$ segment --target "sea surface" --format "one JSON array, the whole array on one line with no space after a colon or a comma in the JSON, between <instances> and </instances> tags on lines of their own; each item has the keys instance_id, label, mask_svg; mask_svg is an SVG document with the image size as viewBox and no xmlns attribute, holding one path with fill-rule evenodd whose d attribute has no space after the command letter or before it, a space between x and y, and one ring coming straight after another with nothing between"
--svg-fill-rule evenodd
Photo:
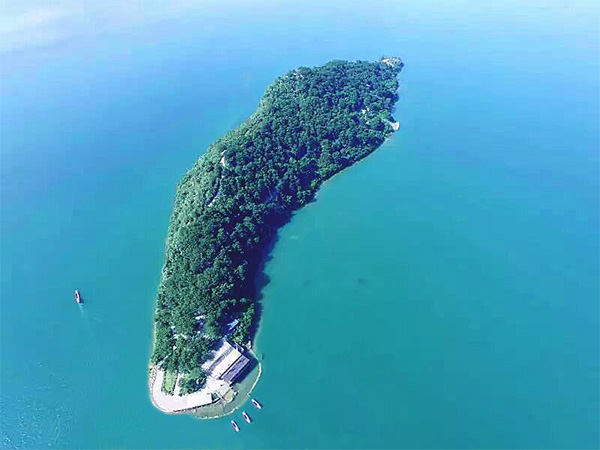
<instances>
[{"instance_id":1,"label":"sea surface","mask_svg":"<svg viewBox=\"0 0 600 450\"><path fill-rule=\"evenodd\" d=\"M262 0L250 1L113 2L1 2L0 24L0 448L212 448L598 448L599 440L599 8L595 1L546 0L477 2ZM255 392L265 409L246 408L255 422L234 434L227 418L205 421L159 413L148 399L147 370L155 295L161 271L165 237L177 181L214 140L250 116L266 86L285 71L337 59L377 59L383 55L398 55L405 61L396 116L403 127L372 155L324 184L315 201L295 215L282 230L264 272L269 281L261 292L264 311L256 345L263 359L263 374ZM74 304L73 289L80 289L86 305Z\"/></svg>"}]
</instances>

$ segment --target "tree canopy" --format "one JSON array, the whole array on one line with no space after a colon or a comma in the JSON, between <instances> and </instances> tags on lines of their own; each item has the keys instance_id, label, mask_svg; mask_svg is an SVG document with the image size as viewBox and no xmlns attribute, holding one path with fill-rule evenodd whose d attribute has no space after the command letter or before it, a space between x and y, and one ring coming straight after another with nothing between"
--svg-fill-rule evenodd
<instances>
[{"instance_id":1,"label":"tree canopy","mask_svg":"<svg viewBox=\"0 0 600 450\"><path fill-rule=\"evenodd\" d=\"M238 127L216 141L185 175L178 185L166 243L165 261L158 293L155 317L156 332L152 358L155 363L162 362L169 369L195 374L186 378L185 391L191 390L204 381L198 370L215 341L224 335L228 321L238 318L239 322L232 339L240 344L249 340L256 309L253 285L262 252L278 228L287 221L293 212L310 201L323 181L374 151L392 131L392 109L397 99L397 76L403 65L398 58L386 58L375 62L334 61L316 68L301 67L278 78L267 89L254 114Z\"/></svg>"}]
</instances>

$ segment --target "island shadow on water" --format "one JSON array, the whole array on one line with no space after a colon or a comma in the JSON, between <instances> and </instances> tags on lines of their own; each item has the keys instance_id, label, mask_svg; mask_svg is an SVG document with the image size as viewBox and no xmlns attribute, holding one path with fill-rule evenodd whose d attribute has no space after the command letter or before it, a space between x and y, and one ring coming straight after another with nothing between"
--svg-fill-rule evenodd
<instances>
[{"instance_id":1,"label":"island shadow on water","mask_svg":"<svg viewBox=\"0 0 600 450\"><path fill-rule=\"evenodd\" d=\"M292 211L287 214L278 216L272 219L270 224L272 232L260 249L249 256L248 262L249 272L253 281L247 284L241 294L246 296L254 301L255 312L250 330L250 341L254 343L258 332L261 321L263 306L262 302L264 297L263 292L264 288L272 281L266 271L266 266L273 258L273 251L277 244L280 238L280 233L284 226L291 222L297 211L317 202L317 197L315 192L303 207ZM260 360L264 360L264 354L260 353ZM310 285L311 280L306 280L305 284ZM334 177L343 171L343 170L334 176Z\"/></svg>"}]
</instances>

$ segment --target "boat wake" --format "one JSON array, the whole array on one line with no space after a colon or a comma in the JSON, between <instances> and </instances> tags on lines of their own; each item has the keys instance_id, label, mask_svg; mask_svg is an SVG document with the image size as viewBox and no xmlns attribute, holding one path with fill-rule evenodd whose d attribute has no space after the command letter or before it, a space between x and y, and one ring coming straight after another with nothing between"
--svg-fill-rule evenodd
<instances>
[{"instance_id":1,"label":"boat wake","mask_svg":"<svg viewBox=\"0 0 600 450\"><path fill-rule=\"evenodd\" d=\"M98 340L97 334L94 326L93 321L86 310L80 303L78 306L85 331L85 335L86 333L92 341L97 342Z\"/></svg>"}]
</instances>

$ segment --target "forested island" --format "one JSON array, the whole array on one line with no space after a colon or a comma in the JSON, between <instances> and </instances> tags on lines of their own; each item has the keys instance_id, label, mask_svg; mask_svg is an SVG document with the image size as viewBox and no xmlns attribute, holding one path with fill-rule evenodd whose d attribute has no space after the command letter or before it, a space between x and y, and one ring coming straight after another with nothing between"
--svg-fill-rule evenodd
<instances>
[{"instance_id":1,"label":"forested island","mask_svg":"<svg viewBox=\"0 0 600 450\"><path fill-rule=\"evenodd\" d=\"M225 338L240 350L250 345L257 319L256 276L261 269L265 250L273 240L278 228L287 222L294 211L311 201L322 183L333 175L373 152L397 127L391 113L398 96L397 76L403 65L399 58L390 57L374 62L334 61L320 67L301 67L278 78L268 87L255 112L241 125L213 143L186 174L178 185L167 237L165 261L157 296L154 341L151 363L168 374L179 374L178 394L188 394L200 390L207 381L206 362Z\"/></svg>"}]
</instances>

